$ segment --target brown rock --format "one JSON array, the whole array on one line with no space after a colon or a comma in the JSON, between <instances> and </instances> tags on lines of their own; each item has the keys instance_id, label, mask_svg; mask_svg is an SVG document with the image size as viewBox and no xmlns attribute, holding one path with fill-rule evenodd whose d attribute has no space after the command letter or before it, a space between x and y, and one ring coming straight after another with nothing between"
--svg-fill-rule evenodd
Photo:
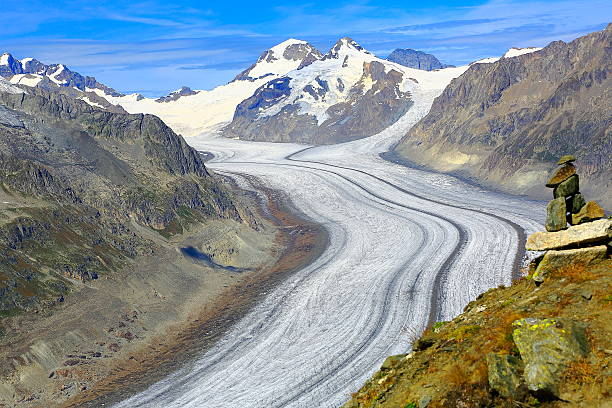
<instances>
[{"instance_id":1,"label":"brown rock","mask_svg":"<svg viewBox=\"0 0 612 408\"><path fill-rule=\"evenodd\" d=\"M551 232L555 231L559 231L566 228L567 223L566 216L566 202L564 197L560 197L550 201L547 207L547 216L545 226L547 231Z\"/></svg>"},{"instance_id":2,"label":"brown rock","mask_svg":"<svg viewBox=\"0 0 612 408\"><path fill-rule=\"evenodd\" d=\"M558 169L551 177L546 184L546 187L554 187L558 185L576 173L576 168L571 163L567 163L562 167Z\"/></svg>"},{"instance_id":3,"label":"brown rock","mask_svg":"<svg viewBox=\"0 0 612 408\"><path fill-rule=\"evenodd\" d=\"M556 187L555 187L553 192L554 198L563 197L568 197L578 193L579 191L579 178L577 174L574 174L561 183Z\"/></svg>"},{"instance_id":4,"label":"brown rock","mask_svg":"<svg viewBox=\"0 0 612 408\"><path fill-rule=\"evenodd\" d=\"M568 163L570 163L576 160L576 157L572 155L565 155L561 157L557 163L558 165L562 165Z\"/></svg>"},{"instance_id":5,"label":"brown rock","mask_svg":"<svg viewBox=\"0 0 612 408\"><path fill-rule=\"evenodd\" d=\"M546 253L541 261L532 277L535 282L542 282L553 272L559 269L573 265L592 265L600 262L606 259L607 255L607 248L605 244L599 246L575 249L561 250L551 250Z\"/></svg>"},{"instance_id":6,"label":"brown rock","mask_svg":"<svg viewBox=\"0 0 612 408\"><path fill-rule=\"evenodd\" d=\"M572 224L575 225L603 218L605 216L605 212L603 208L593 201L588 201L580 210L577 214L572 214Z\"/></svg>"},{"instance_id":7,"label":"brown rock","mask_svg":"<svg viewBox=\"0 0 612 408\"><path fill-rule=\"evenodd\" d=\"M608 219L603 219L587 223L574 226L562 231L554 232L549 232L539 231L529 236L526 245L526 250L539 251L543 251L553 249L561 249L573 245L597 242L607 243L612 237L612 220Z\"/></svg>"}]
</instances>

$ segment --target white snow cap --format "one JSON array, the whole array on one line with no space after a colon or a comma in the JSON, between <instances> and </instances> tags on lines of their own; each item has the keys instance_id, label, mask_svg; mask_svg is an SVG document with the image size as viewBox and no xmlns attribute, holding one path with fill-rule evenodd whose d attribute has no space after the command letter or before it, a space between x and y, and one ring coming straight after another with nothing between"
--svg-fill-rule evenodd
<instances>
[{"instance_id":1,"label":"white snow cap","mask_svg":"<svg viewBox=\"0 0 612 408\"><path fill-rule=\"evenodd\" d=\"M8 65L8 63L10 55L9 53L3 53L0 57L0 65Z\"/></svg>"},{"instance_id":2,"label":"white snow cap","mask_svg":"<svg viewBox=\"0 0 612 408\"><path fill-rule=\"evenodd\" d=\"M291 39L286 40L272 47L269 51L273 51L277 56L282 56L283 53L289 46L299 44L308 44L308 42L306 41L291 38Z\"/></svg>"},{"instance_id":3,"label":"white snow cap","mask_svg":"<svg viewBox=\"0 0 612 408\"><path fill-rule=\"evenodd\" d=\"M512 47L501 57L504 58L509 58L527 54L538 51L542 49L541 47L530 47L524 48Z\"/></svg>"}]
</instances>

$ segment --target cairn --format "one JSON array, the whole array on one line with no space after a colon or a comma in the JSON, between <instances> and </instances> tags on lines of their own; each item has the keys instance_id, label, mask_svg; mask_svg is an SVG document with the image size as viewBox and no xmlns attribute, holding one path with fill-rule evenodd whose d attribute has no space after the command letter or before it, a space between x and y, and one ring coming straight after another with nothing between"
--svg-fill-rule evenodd
<instances>
[{"instance_id":1,"label":"cairn","mask_svg":"<svg viewBox=\"0 0 612 408\"><path fill-rule=\"evenodd\" d=\"M537 284L542 283L549 274L560 268L576 263L590 265L600 262L608 258L608 246L612 238L612 219L604 219L606 211L594 201L586 202L579 190L579 177L573 162L577 159L571 155L561 157L557 164L563 166L556 170L545 185L553 189L553 198L547 206L547 214L545 226L547 231L539 231L529 236L527 240L526 249L533 251L547 251L535 261L537 266L532 278Z\"/></svg>"},{"instance_id":2,"label":"cairn","mask_svg":"<svg viewBox=\"0 0 612 408\"><path fill-rule=\"evenodd\" d=\"M562 166L555 171L546 184L546 186L553 189L553 200L550 201L547 207L547 216L545 226L547 231L554 232L562 230L567 228L567 224L575 225L603 218L606 213L603 208L593 201L586 202L579 190L579 177L576 172L576 168L573 163L577 159L572 155L565 155L559 160L557 164Z\"/></svg>"}]
</instances>

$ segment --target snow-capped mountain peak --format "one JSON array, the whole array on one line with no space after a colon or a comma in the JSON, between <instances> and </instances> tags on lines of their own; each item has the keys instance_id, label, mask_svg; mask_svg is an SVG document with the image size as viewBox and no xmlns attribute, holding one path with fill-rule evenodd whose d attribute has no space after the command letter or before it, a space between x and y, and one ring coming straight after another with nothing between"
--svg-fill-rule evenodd
<instances>
[{"instance_id":1,"label":"snow-capped mountain peak","mask_svg":"<svg viewBox=\"0 0 612 408\"><path fill-rule=\"evenodd\" d=\"M71 71L65 64L55 64L47 65L33 58L25 58L22 60L15 59L10 53L4 53L0 58L0 76L14 84L51 89L59 87L76 92L84 93L92 91L115 96L122 96L118 92L98 82L93 77L83 76L76 72Z\"/></svg>"},{"instance_id":2,"label":"snow-capped mountain peak","mask_svg":"<svg viewBox=\"0 0 612 408\"><path fill-rule=\"evenodd\" d=\"M373 56L370 52L366 50L360 45L352 39L348 37L344 37L337 41L336 43L324 57L326 59L332 58L337 59L352 55L361 55L365 54L371 57Z\"/></svg>"},{"instance_id":3,"label":"snow-capped mountain peak","mask_svg":"<svg viewBox=\"0 0 612 408\"><path fill-rule=\"evenodd\" d=\"M233 81L238 81L245 80L252 81L269 76L276 76L283 75L292 70L301 68L321 58L322 54L313 46L309 43L305 41L294 39L290 39L280 43L261 54L256 63L252 65L236 77Z\"/></svg>"}]
</instances>

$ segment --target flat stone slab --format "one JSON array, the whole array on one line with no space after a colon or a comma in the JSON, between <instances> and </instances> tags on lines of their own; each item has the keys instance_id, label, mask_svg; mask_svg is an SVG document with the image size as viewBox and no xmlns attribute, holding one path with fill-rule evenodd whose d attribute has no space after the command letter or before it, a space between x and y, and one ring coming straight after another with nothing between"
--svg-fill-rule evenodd
<instances>
[{"instance_id":1,"label":"flat stone slab","mask_svg":"<svg viewBox=\"0 0 612 408\"><path fill-rule=\"evenodd\" d=\"M610 239L612 239L612 220L608 219L602 219L591 222L574 226L562 231L552 232L539 231L529 236L526 245L526 250L537 251L542 251L554 249L560 249L574 245L598 242L606 243Z\"/></svg>"},{"instance_id":2,"label":"flat stone slab","mask_svg":"<svg viewBox=\"0 0 612 408\"><path fill-rule=\"evenodd\" d=\"M598 246L575 249L559 250L551 250L546 253L536 269L532 278L536 282L543 282L552 272L574 265L584 265L586 266L596 264L605 260L607 256L607 245L600 245Z\"/></svg>"}]
</instances>

